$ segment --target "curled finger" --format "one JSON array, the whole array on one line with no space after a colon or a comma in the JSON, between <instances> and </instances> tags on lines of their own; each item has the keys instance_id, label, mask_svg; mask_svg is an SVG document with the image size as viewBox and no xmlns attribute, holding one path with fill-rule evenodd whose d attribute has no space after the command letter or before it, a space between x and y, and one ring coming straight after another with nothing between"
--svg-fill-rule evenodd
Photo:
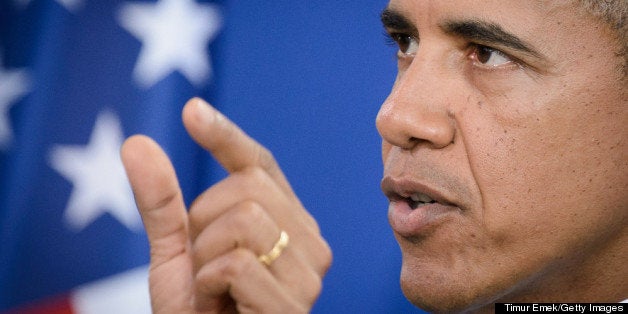
<instances>
[{"instance_id":1,"label":"curled finger","mask_svg":"<svg viewBox=\"0 0 628 314\"><path fill-rule=\"evenodd\" d=\"M309 306L301 303L290 294L276 279L263 264L259 262L257 256L251 251L240 247L215 259L210 263L203 266L195 277L195 306L197 310L202 311L219 310L233 303L239 313L308 313Z\"/></svg>"},{"instance_id":2,"label":"curled finger","mask_svg":"<svg viewBox=\"0 0 628 314\"><path fill-rule=\"evenodd\" d=\"M261 255L271 250L273 245L281 231L277 225L260 204L252 201L244 201L234 205L204 228L196 238L192 244L192 250L194 265L197 270L203 265L209 262L217 257L237 248L245 248L251 251L257 255Z\"/></svg>"}]
</instances>

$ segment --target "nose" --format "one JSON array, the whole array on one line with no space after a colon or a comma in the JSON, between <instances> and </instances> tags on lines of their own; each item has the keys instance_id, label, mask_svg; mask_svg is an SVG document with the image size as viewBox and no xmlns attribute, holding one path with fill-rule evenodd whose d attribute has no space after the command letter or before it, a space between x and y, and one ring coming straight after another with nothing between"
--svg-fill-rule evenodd
<instances>
[{"instance_id":1,"label":"nose","mask_svg":"<svg viewBox=\"0 0 628 314\"><path fill-rule=\"evenodd\" d=\"M451 74L447 74L444 69L435 66L436 62L430 62L426 59L420 59L418 54L408 68L399 74L391 93L381 107L376 120L377 128L385 143L411 151L416 145L427 145L435 149L443 148L454 142L455 124L450 106L450 95L457 92L451 84Z\"/></svg>"}]
</instances>

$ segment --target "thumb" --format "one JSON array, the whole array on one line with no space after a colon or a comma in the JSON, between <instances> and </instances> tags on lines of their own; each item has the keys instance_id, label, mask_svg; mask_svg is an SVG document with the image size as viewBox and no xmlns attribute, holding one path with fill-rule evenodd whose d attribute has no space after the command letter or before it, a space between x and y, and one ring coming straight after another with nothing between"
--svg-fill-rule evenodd
<instances>
[{"instance_id":1,"label":"thumb","mask_svg":"<svg viewBox=\"0 0 628 314\"><path fill-rule=\"evenodd\" d=\"M144 135L136 135L126 140L121 149L121 157L134 193L136 202L146 230L151 249L151 266L155 268L172 259L186 250L188 238L187 214L178 182L174 169L169 159L157 143Z\"/></svg>"}]
</instances>

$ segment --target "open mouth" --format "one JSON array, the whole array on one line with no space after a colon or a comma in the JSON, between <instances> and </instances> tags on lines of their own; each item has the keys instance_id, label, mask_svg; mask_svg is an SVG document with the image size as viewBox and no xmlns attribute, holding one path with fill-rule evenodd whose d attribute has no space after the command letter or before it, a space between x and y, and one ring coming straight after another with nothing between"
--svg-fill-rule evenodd
<instances>
[{"instance_id":1,"label":"open mouth","mask_svg":"<svg viewBox=\"0 0 628 314\"><path fill-rule=\"evenodd\" d=\"M437 203L437 202L427 195L420 193L415 193L410 197L406 199L406 201L409 205L411 209L417 209L417 208L431 204Z\"/></svg>"}]
</instances>

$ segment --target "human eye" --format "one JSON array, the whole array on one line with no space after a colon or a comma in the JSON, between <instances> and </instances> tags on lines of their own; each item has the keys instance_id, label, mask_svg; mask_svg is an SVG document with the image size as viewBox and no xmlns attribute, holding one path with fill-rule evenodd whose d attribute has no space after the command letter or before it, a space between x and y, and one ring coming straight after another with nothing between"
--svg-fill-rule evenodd
<instances>
[{"instance_id":1,"label":"human eye","mask_svg":"<svg viewBox=\"0 0 628 314\"><path fill-rule=\"evenodd\" d=\"M401 55L410 56L414 55L418 49L418 40L413 36L403 33L395 32L387 33L388 42L392 45L396 45L399 49L398 53Z\"/></svg>"},{"instance_id":2,"label":"human eye","mask_svg":"<svg viewBox=\"0 0 628 314\"><path fill-rule=\"evenodd\" d=\"M470 57L473 61L475 65L485 68L498 68L510 66L518 64L516 61L505 53L497 49L482 45L473 45L471 50Z\"/></svg>"}]
</instances>

